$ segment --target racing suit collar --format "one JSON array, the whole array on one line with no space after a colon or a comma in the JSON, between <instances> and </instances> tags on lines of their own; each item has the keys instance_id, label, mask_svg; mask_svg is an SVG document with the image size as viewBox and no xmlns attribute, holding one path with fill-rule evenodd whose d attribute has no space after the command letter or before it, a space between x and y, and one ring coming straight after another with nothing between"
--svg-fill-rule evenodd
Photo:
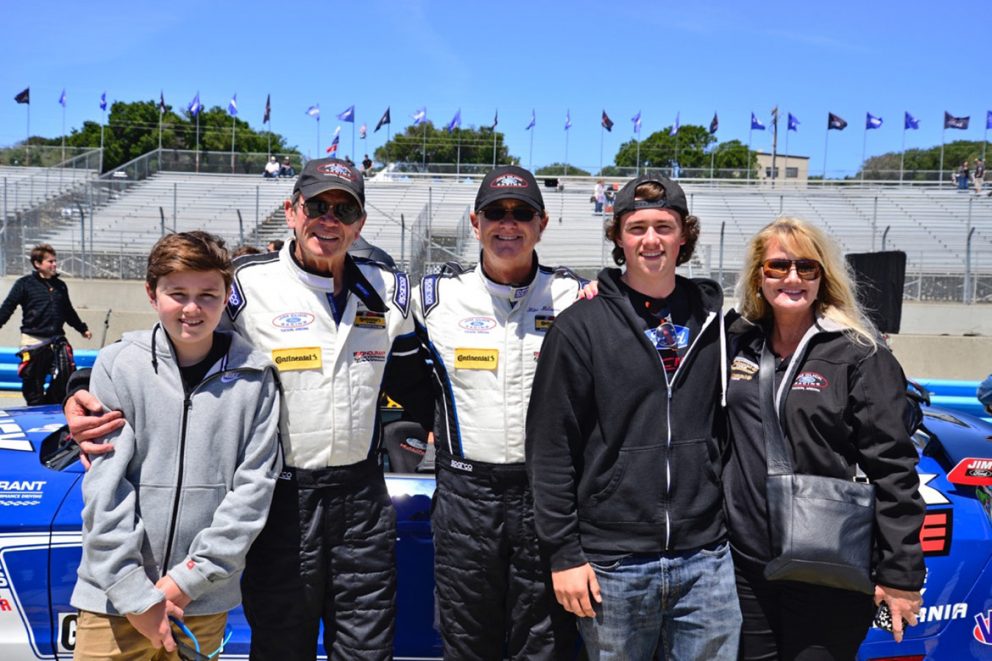
<instances>
[{"instance_id":1,"label":"racing suit collar","mask_svg":"<svg viewBox=\"0 0 992 661\"><path fill-rule=\"evenodd\" d=\"M345 258L344 278L344 289L356 295L369 310L380 312L385 312L387 307L355 262L349 253ZM315 274L304 269L295 259L293 255L293 241L285 243L282 250L285 254L282 261L298 280L308 287L330 294L334 293L334 279L330 276Z\"/></svg>"},{"instance_id":2,"label":"racing suit collar","mask_svg":"<svg viewBox=\"0 0 992 661\"><path fill-rule=\"evenodd\" d=\"M525 298L533 283L538 269L538 261L536 253L533 256L531 270L525 283L521 284L505 284L496 282L489 277L484 268L481 254L476 269L491 296L495 298L507 300L511 303L515 303Z\"/></svg>"}]
</instances>

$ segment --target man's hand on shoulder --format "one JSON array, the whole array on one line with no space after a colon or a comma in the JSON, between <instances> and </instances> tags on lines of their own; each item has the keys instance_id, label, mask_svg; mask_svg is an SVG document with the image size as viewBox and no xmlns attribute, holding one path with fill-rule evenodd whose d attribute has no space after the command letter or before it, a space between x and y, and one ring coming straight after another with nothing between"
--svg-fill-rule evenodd
<instances>
[{"instance_id":1,"label":"man's hand on shoulder","mask_svg":"<svg viewBox=\"0 0 992 661\"><path fill-rule=\"evenodd\" d=\"M123 414L119 411L104 412L104 406L88 390L78 390L66 400L63 411L73 440L78 443L82 452L81 461L86 468L90 467L89 455L105 454L113 450L113 445L100 442L104 437L125 425Z\"/></svg>"},{"instance_id":2,"label":"man's hand on shoulder","mask_svg":"<svg viewBox=\"0 0 992 661\"><path fill-rule=\"evenodd\" d=\"M552 581L556 599L566 610L580 617L595 617L592 601L598 604L602 602L598 581L591 565L587 563L576 567L552 572Z\"/></svg>"}]
</instances>

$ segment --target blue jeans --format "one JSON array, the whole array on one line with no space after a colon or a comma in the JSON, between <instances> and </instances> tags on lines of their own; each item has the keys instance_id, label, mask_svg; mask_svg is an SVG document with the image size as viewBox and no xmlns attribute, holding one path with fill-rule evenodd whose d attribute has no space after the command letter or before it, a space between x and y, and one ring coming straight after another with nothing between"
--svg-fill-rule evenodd
<instances>
[{"instance_id":1,"label":"blue jeans","mask_svg":"<svg viewBox=\"0 0 992 661\"><path fill-rule=\"evenodd\" d=\"M735 587L735 577L728 543L722 543L717 546L685 554L654 556L628 556L608 566L593 565L601 591L602 603L595 606L596 617L577 619L590 661L647 661L654 659L681 661L699 660L736 661L741 623L741 615Z\"/></svg>"}]
</instances>

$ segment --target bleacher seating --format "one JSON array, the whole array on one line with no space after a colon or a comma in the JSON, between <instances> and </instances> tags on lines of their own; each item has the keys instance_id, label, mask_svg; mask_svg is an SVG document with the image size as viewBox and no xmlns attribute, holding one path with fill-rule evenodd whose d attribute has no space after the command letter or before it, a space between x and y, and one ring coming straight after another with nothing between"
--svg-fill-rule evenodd
<instances>
[{"instance_id":1,"label":"bleacher seating","mask_svg":"<svg viewBox=\"0 0 992 661\"><path fill-rule=\"evenodd\" d=\"M0 195L5 195L6 209L9 216L28 209L95 178L97 174L95 169L51 167L19 166L0 166ZM0 207L0 216L3 212L3 207Z\"/></svg>"}]
</instances>

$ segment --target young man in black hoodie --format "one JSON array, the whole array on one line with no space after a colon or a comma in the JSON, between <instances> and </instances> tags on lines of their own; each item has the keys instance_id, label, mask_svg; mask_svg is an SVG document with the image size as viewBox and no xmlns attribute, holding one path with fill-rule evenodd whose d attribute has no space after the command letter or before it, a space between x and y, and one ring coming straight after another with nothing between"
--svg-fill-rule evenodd
<instances>
[{"instance_id":1,"label":"young man in black hoodie","mask_svg":"<svg viewBox=\"0 0 992 661\"><path fill-rule=\"evenodd\" d=\"M609 268L599 274L599 296L577 303L560 314L542 346L527 418L526 461L533 491L537 532L550 551L553 584L558 601L576 616L590 658L736 659L740 621L719 485L721 372L725 368L720 286L709 280L691 280L675 275L676 265L689 261L699 233L698 218L689 214L683 189L663 176L644 175L628 183L619 193L605 236L614 243L613 258L625 271Z\"/></svg>"}]
</instances>

